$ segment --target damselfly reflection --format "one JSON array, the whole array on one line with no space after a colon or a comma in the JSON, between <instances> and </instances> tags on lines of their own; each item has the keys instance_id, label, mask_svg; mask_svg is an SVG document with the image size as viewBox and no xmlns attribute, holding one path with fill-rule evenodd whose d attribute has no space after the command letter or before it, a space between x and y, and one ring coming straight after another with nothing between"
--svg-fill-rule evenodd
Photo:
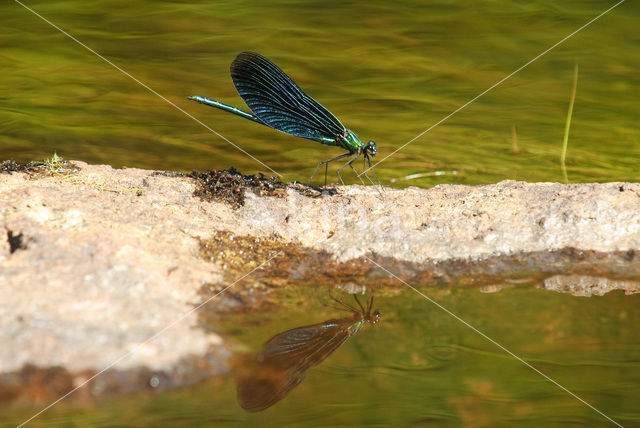
<instances>
[{"instance_id":1,"label":"damselfly reflection","mask_svg":"<svg viewBox=\"0 0 640 428\"><path fill-rule=\"evenodd\" d=\"M332 297L339 306L334 308L350 312L351 316L338 319L331 319L320 323L292 329L276 335L267 341L263 350L254 356L246 367L238 373L237 382L238 402L243 409L253 412L263 411L281 400L304 379L304 373L310 368L320 363L343 344L349 337L354 335L367 323L376 324L382 317L377 310L373 310L373 295L368 301L365 308L354 293L354 298L358 306L354 307Z\"/></svg>"}]
</instances>

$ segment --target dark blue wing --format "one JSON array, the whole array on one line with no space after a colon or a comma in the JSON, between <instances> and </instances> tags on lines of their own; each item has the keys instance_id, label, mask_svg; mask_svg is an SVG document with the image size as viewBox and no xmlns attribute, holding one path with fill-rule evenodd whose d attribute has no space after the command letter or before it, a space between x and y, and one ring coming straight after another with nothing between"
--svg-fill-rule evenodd
<instances>
[{"instance_id":1,"label":"dark blue wing","mask_svg":"<svg viewBox=\"0 0 640 428\"><path fill-rule=\"evenodd\" d=\"M238 92L252 112L265 124L275 129L288 134L321 142L330 145L337 135L342 135L345 128L335 116L315 100L304 93L286 74L270 61L257 53L249 52L241 52L231 64L231 77Z\"/></svg>"}]
</instances>

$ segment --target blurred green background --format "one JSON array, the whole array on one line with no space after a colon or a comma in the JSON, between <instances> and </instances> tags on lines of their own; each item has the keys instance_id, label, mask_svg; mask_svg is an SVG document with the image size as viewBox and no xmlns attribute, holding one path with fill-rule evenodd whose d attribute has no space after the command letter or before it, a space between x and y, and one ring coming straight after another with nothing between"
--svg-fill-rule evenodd
<instances>
[{"instance_id":1,"label":"blurred green background","mask_svg":"<svg viewBox=\"0 0 640 428\"><path fill-rule=\"evenodd\" d=\"M246 109L229 78L228 67L238 53L248 49L265 55L291 76L304 90L328 108L363 140L375 139L379 148L378 161L614 4L606 1L438 1L434 2L242 1L185 2L181 1L30 1L25 4L289 179L307 180L317 162L341 154L341 150L293 137L185 99L190 95L202 95ZM385 184L429 186L439 183L487 183L507 179L534 181L561 181L559 159L575 64L580 70L567 157L568 174L570 182L637 180L640 157L640 131L637 126L640 58L639 3L627 1L378 166L378 174ZM271 172L13 1L0 4L2 78L0 82L0 159L28 160L49 157L54 151L68 159L121 166L182 170L237 167L244 172ZM352 174L344 174L348 182L358 182Z\"/></svg>"}]
</instances>

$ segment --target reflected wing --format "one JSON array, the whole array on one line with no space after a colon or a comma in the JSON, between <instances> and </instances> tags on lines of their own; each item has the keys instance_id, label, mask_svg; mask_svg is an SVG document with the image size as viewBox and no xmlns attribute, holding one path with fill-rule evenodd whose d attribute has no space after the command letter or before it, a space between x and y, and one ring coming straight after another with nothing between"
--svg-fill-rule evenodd
<instances>
[{"instance_id":1,"label":"reflected wing","mask_svg":"<svg viewBox=\"0 0 640 428\"><path fill-rule=\"evenodd\" d=\"M346 327L354 321L350 318L341 320L330 320L323 323L302 327L286 331L275 336L267 342L264 349L257 357L258 364L237 380L237 395L239 404L247 411L256 412L267 409L282 399L304 379L305 372L311 367L318 364L344 343L349 336Z\"/></svg>"},{"instance_id":2,"label":"reflected wing","mask_svg":"<svg viewBox=\"0 0 640 428\"><path fill-rule=\"evenodd\" d=\"M259 363L237 381L238 402L245 410L255 412L267 409L282 399L304 379L305 372L311 367L320 363L345 342L349 335L345 326L346 321L352 322L351 318L343 320L332 320L322 323L294 329L286 331L275 336L267 342L264 349L258 356Z\"/></svg>"},{"instance_id":3,"label":"reflected wing","mask_svg":"<svg viewBox=\"0 0 640 428\"><path fill-rule=\"evenodd\" d=\"M238 380L237 389L237 396L238 402L243 409L252 412L260 412L272 406L282 399L293 389L302 382L304 377L302 373L297 376L292 376L280 373L274 373L272 374L259 372Z\"/></svg>"},{"instance_id":4,"label":"reflected wing","mask_svg":"<svg viewBox=\"0 0 640 428\"><path fill-rule=\"evenodd\" d=\"M264 363L274 366L278 366L281 370L288 370L292 369L303 372L309 368L320 363L339 347L348 339L349 335L347 328L354 321L350 318L336 320L330 320L317 324L298 328L286 331L275 336L266 343L264 349L261 353Z\"/></svg>"},{"instance_id":5,"label":"reflected wing","mask_svg":"<svg viewBox=\"0 0 640 428\"><path fill-rule=\"evenodd\" d=\"M321 142L330 145L338 134L342 134L345 128L335 116L315 100L304 93L286 74L270 61L257 53L249 52L241 52L231 64L231 77L238 92L252 112L263 122L273 128L288 134Z\"/></svg>"}]
</instances>

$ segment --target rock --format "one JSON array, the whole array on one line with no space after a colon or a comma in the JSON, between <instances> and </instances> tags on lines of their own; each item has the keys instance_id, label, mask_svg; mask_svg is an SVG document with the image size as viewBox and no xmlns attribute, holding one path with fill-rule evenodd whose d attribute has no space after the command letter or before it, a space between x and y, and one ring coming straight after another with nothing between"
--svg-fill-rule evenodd
<instances>
[{"instance_id":1,"label":"rock","mask_svg":"<svg viewBox=\"0 0 640 428\"><path fill-rule=\"evenodd\" d=\"M73 162L76 169L39 176L13 169L0 175L0 219L4 233L0 249L0 373L17 373L25 367L62 367L70 373L94 373L121 358L113 368L124 372L139 367L154 375L178 372L181 364L194 358L209 358L207 370L198 369L198 376L226 371L227 350L220 336L200 328L194 306L202 301L201 288L206 284L224 288L272 255L283 254L295 259L295 267L282 257L271 262L270 274L256 272L255 277L273 285L280 279L304 281L316 274L348 283L364 277L393 281L367 261L368 256L406 276L425 283L447 281L454 275L466 275L471 282L487 286L493 282L477 280L488 269L494 272L550 262L545 254L553 254L550 266L561 265L567 255L581 257L583 265L594 266L593 259L604 260L602 266L618 263L618 272L638 273L636 252L640 247L640 183L573 184L508 182L481 186L442 185L429 189L402 189L348 186L325 190L261 180L258 187L248 176L230 177L231 194L244 193L232 203L193 196L199 187L193 177L135 169L115 170L108 166ZM203 242L222 233L228 238L243 237L233 256L223 253L229 241L222 240L213 253L202 253ZM234 256L251 263L233 263ZM547 274L562 273L552 269Z\"/></svg>"},{"instance_id":2,"label":"rock","mask_svg":"<svg viewBox=\"0 0 640 428\"><path fill-rule=\"evenodd\" d=\"M543 280L542 288L570 294L577 296L592 296L594 295L601 296L614 289L624 290L625 294L632 294L640 292L640 281L625 281L596 277L585 275L555 275Z\"/></svg>"}]
</instances>

